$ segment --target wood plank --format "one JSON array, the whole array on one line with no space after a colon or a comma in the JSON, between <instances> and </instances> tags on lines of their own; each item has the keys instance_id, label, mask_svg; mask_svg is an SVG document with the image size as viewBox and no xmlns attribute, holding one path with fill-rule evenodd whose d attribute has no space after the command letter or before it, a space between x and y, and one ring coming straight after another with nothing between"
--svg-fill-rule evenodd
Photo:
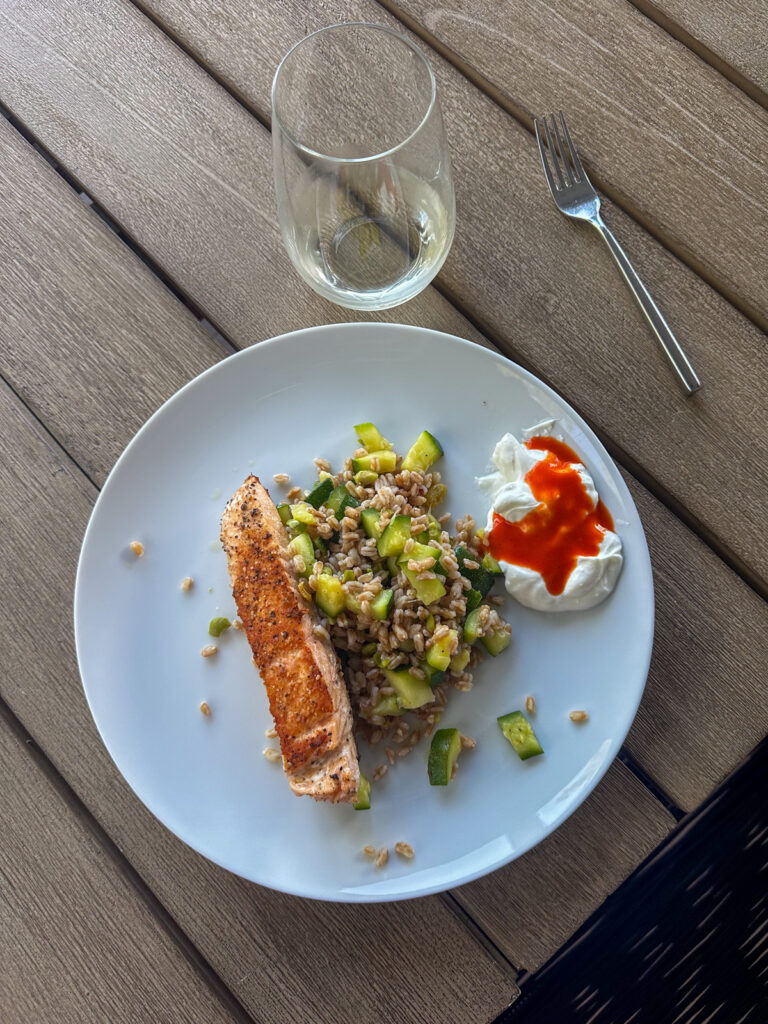
<instances>
[{"instance_id":1,"label":"wood plank","mask_svg":"<svg viewBox=\"0 0 768 1024\"><path fill-rule=\"evenodd\" d=\"M731 0L727 3L712 3L706 0L630 0L642 11L737 84L758 102L768 107L768 3L764 0Z\"/></svg>"},{"instance_id":2,"label":"wood plank","mask_svg":"<svg viewBox=\"0 0 768 1024\"><path fill-rule=\"evenodd\" d=\"M653 655L645 694L625 746L679 807L689 812L701 803L768 733L768 707L759 681L765 679L768 657L765 638L768 634L768 605L759 598L675 517L666 512L636 480L624 474L644 524L653 568L656 604L656 625Z\"/></svg>"},{"instance_id":3,"label":"wood plank","mask_svg":"<svg viewBox=\"0 0 768 1024\"><path fill-rule=\"evenodd\" d=\"M634 833L634 824L627 822L622 809L628 805L644 805L649 794L633 775L622 766L623 771L611 771L590 797L559 829L532 851L491 875L456 890L455 894L465 909L482 924L488 935L519 966L529 971L537 969L563 945L559 937L564 930L571 935L581 923L579 903L587 893L595 905L600 905L616 888L615 873L619 864L632 865L638 848L651 852L668 830L661 821L653 845L646 845L651 837L648 833ZM531 907L536 908L538 927L534 934L520 932L518 921L529 913ZM612 877L608 881L590 867L608 855L612 866ZM546 878L540 869L543 862L552 863ZM563 841L567 842L570 856L563 857Z\"/></svg>"},{"instance_id":4,"label":"wood plank","mask_svg":"<svg viewBox=\"0 0 768 1024\"><path fill-rule=\"evenodd\" d=\"M538 157L530 135L446 63L435 58L456 171L460 230L440 279L443 287L511 354L560 390L604 433L629 467L643 467L644 478L690 514L691 520L759 575L768 576L768 555L759 514L768 484L768 465L741 455L762 446L762 425L768 418L768 397L758 383L768 372L765 336L618 209L606 213L681 337L706 384L705 391L685 403L599 238L559 216L544 188ZM0 11L0 91L15 110L239 346L292 327L349 316L304 290L300 304L285 289L294 280L276 231L268 139L262 127L133 7L115 0L98 5L62 0L50 14L15 2ZM265 108L271 71L290 42L319 23L353 18L388 20L372 0L329 0L317 11L293 0L279 5L201 2L191 6L162 1L180 19L174 25L186 45L205 44L205 58L255 104ZM417 301L454 324L428 291ZM393 319L413 316L414 303L389 313ZM18 374L25 357L2 354Z\"/></svg>"},{"instance_id":5,"label":"wood plank","mask_svg":"<svg viewBox=\"0 0 768 1024\"><path fill-rule=\"evenodd\" d=\"M313 948L339 950L338 999L354 1001L354 1020L378 1020L381 992L389 992L393 975L402 981L389 996L389 1020L420 1020L427 1004L433 1020L490 1019L515 992L512 981L474 942L436 898L390 907L330 907L291 899L242 882L201 859L164 831L130 793L109 760L91 723L77 676L71 642L69 601L77 553L95 489L6 392L1 392L0 427L9 453L0 466L0 518L6 524L4 578L14 583L0 590L0 613L5 621L28 623L33 608L35 629L24 627L10 637L0 692L158 895L247 1008L254 1013L267 992L277 1018L287 1019L291 1005L310 1006L315 985ZM131 380L141 367L151 388L155 363L142 355L162 286L126 253L120 242L70 194L65 184L27 146L26 161L1 178L0 246L27 247L28 260L9 284L4 308L18 308L25 294L30 316L28 347L54 376L82 337L90 337L110 307L133 327L134 339L105 333L79 383L73 373L66 403L73 408L95 378L113 397L90 426L122 446L132 431ZM609 850L583 869L616 884L671 824L668 815L647 796L615 807L629 837L642 837L633 854L634 839L621 840L615 864ZM75 267L82 280L68 279L72 290L81 297L77 320L68 320L69 341L51 335L56 309L29 288L36 275L56 290L65 266ZM168 330L164 345L195 367L202 357L200 338L181 316L175 328ZM518 919L520 936L540 931L538 907ZM571 908L583 921L595 908L591 888ZM121 298L132 283L143 292L139 307L127 307ZM567 937L552 906L550 939L555 945ZM575 854L555 836L551 851L568 861ZM32 204L40 211L33 230L19 215ZM404 937L395 947L378 948L382 933ZM530 866L548 878L553 866L530 859ZM123 371L109 376L106 347ZM447 945L451 950L436 963L427 952ZM327 1014L352 1012L334 1003L334 986ZM104 284L86 289L100 266ZM553 873L552 900L561 898ZM45 502L30 500L44 487ZM11 334L1 318L0 333ZM617 763L611 775L626 771ZM56 522L55 537L47 525Z\"/></svg>"},{"instance_id":6,"label":"wood plank","mask_svg":"<svg viewBox=\"0 0 768 1024\"><path fill-rule=\"evenodd\" d=\"M243 1021L243 1015L232 1016L182 953L110 855L45 776L8 724L0 717L0 816L3 826L0 848L0 1003L4 1024L80 1024L84 1021L126 1022L188 1020L208 1024Z\"/></svg>"},{"instance_id":7,"label":"wood plank","mask_svg":"<svg viewBox=\"0 0 768 1024\"><path fill-rule=\"evenodd\" d=\"M530 115L563 109L592 179L685 260L766 327L768 323L768 283L757 258L763 251L768 215L763 198L766 186L765 150L768 139L768 116L748 96L625 0L554 0L546 5L529 0L489 3L480 0L400 0L386 5L416 20L491 84L505 101L530 124Z\"/></svg>"},{"instance_id":8,"label":"wood plank","mask_svg":"<svg viewBox=\"0 0 768 1024\"><path fill-rule=\"evenodd\" d=\"M4 586L0 591L0 617L19 626L10 639L0 692L87 806L243 1005L258 1021L335 1024L340 1019L379 1022L382 994L386 994L389 1021L426 1021L433 1014L446 1021L491 1020L516 994L512 973L493 959L442 899L430 898L397 906L338 906L302 901L252 885L209 863L171 836L134 797L110 760L92 722L79 681L71 636L71 600L77 556L96 490L34 422L4 384L0 388L0 433L4 440L0 480ZM153 276L6 123L0 122L1 151L0 247L4 263L17 267L6 283L0 330L5 338L20 328L21 310L26 310L27 353L45 364L55 391L95 450L103 454L102 443L123 447L133 426L135 382L141 375L157 403L168 386L177 387L202 365L218 358L208 338ZM321 1004L316 1000L319 971L327 982ZM102 392L95 408L85 400L90 389ZM99 336L103 343L90 349L90 339ZM178 306L175 320L169 315L170 303Z\"/></svg>"}]
</instances>

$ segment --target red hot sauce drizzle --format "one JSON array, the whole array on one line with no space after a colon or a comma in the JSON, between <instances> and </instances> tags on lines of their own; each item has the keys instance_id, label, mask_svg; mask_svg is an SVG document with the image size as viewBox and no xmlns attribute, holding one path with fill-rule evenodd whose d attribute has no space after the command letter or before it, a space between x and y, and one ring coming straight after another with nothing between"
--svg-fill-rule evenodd
<instances>
[{"instance_id":1,"label":"red hot sauce drizzle","mask_svg":"<svg viewBox=\"0 0 768 1024\"><path fill-rule=\"evenodd\" d=\"M528 568L541 575L549 592L554 595L562 594L579 556L596 556L605 532L614 530L612 517L600 499L594 509L578 471L570 464L582 462L568 445L551 437L538 435L523 442L529 449L546 451L547 455L526 474L525 479L539 505L516 522L510 522L495 512L493 518L493 527L487 538L491 554L498 560Z\"/></svg>"}]
</instances>

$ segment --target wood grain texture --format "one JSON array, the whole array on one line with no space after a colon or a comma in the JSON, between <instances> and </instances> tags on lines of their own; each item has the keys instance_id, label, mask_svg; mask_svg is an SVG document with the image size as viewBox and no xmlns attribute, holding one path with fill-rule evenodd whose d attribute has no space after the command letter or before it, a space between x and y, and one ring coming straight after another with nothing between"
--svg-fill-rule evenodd
<instances>
[{"instance_id":1,"label":"wood grain texture","mask_svg":"<svg viewBox=\"0 0 768 1024\"><path fill-rule=\"evenodd\" d=\"M376 1020L376 1000L394 969L405 979L416 969L428 998L423 1004L402 985L391 1019L417 1019L428 1001L450 1021L463 1013L490 1018L514 993L514 985L485 958L435 899L395 908L327 908L290 899L237 880L203 860L167 834L129 792L106 755L90 721L78 681L69 636L69 596L79 542L95 491L6 394L0 424L10 455L2 465L0 517L8 524L5 578L13 583L0 592L0 616L21 624L9 645L3 695L150 885L250 1011L269 1004L277 1021L308 1000L313 990L317 947L341 949L345 965L338 984L360 1020ZM142 308L151 316L162 289L88 210L72 199L64 183L27 148L22 162L1 191L6 197L2 238L13 248L24 237L30 260L10 282L6 303L21 303L36 272L55 289L65 263L84 275L69 281L81 300L76 322L68 322L69 339L53 333L55 311L37 292L28 342L35 356L51 366L51 378L103 318L108 306L133 327L134 338L111 332L90 353L92 377L113 393L113 401L94 423L118 450L133 432L130 376L143 364L148 389L153 386L155 360L145 357L147 327L125 303L126 281L143 280ZM580 812L577 832L559 831L549 840L545 858L532 853L515 867L515 885L545 889L548 898L516 909L513 941L531 967L560 945L668 829L672 821L618 763ZM663 703L672 698L690 711L679 716L695 764L683 764L677 786L702 793L726 772L739 752L718 747L710 758L708 726L713 705L730 722L742 705L729 699L728 679L740 677L741 656L732 643L714 675L697 663L695 674L681 673L673 695L667 678L652 675L646 700L658 701L649 720L669 714ZM647 526L658 539L663 558L672 544L683 545L676 571L684 575L702 545L639 487L635 493ZM711 555L706 556L719 604L739 608L748 649L759 642L758 600ZM166 335L166 359L214 361L216 353L201 354L201 338L181 320ZM413 950L443 946L446 934L457 958L435 971L413 958ZM82 405L91 380L71 376L67 396L55 412L57 423L67 418L67 407ZM96 252L109 287L84 288L92 267L77 258L80 252ZM31 563L28 553L53 519L57 533ZM402 937L396 949L379 950L376 938L382 934ZM19 215L36 202L41 212L32 229ZM597 853L579 837L581 830L604 839ZM743 722L725 730L741 740ZM361 989L355 981L362 971L369 982ZM110 370L111 362L122 361L123 373ZM711 621L703 608L698 614L708 629ZM572 866L578 865L578 886L573 886ZM45 503L31 500L42 488ZM655 757L663 767L664 747ZM159 401L166 383L157 383Z\"/></svg>"},{"instance_id":2,"label":"wood grain texture","mask_svg":"<svg viewBox=\"0 0 768 1024\"><path fill-rule=\"evenodd\" d=\"M6 223L0 257L7 286L0 321L14 364L14 384L97 483L102 480L127 441L156 406L193 375L213 364L222 351L184 310L175 322L179 304L38 159L29 165L29 147L0 122L0 138L5 142L0 220ZM768 730L768 719L752 681L765 657L759 638L766 625L765 605L641 486L627 478L641 513L650 542L658 599L656 652L645 700L629 741L630 748L669 794L686 810L696 806ZM297 316L306 290L286 296L280 302ZM105 270L103 246L107 245L121 270ZM59 253L57 262L41 277L47 253ZM48 192L48 202L35 207L35 198ZM92 281L110 282L94 291ZM725 608L736 608L739 614L723 614Z\"/></svg>"},{"instance_id":3,"label":"wood grain texture","mask_svg":"<svg viewBox=\"0 0 768 1024\"><path fill-rule=\"evenodd\" d=\"M768 322L768 281L756 257L763 252L768 215L764 197L768 177L764 157L768 136L768 114L736 86L624 0L554 0L544 6L534 0L427 0L395 0L390 6L413 17L500 91L516 111L531 116L561 109L567 113L569 127L592 178L686 260L766 326Z\"/></svg>"},{"instance_id":4,"label":"wood grain texture","mask_svg":"<svg viewBox=\"0 0 768 1024\"><path fill-rule=\"evenodd\" d=\"M108 1020L112 1024L146 1021L168 1024L182 1020L213 1024L243 1020L230 1015L160 925L139 894L37 766L5 721L0 717L0 819L3 823L0 847L0 1011L4 1024L78 1024Z\"/></svg>"},{"instance_id":5,"label":"wood grain texture","mask_svg":"<svg viewBox=\"0 0 768 1024\"><path fill-rule=\"evenodd\" d=\"M666 512L634 479L624 474L644 525L653 568L656 605L656 625L654 649L645 693L625 746L682 810L692 811L745 758L768 732L768 707L762 682L768 669L768 606L673 516Z\"/></svg>"},{"instance_id":6,"label":"wood grain texture","mask_svg":"<svg viewBox=\"0 0 768 1024\"><path fill-rule=\"evenodd\" d=\"M768 397L758 383L768 372L765 336L626 216L611 208L606 215L679 335L705 383L704 391L684 403L665 361L598 236L561 218L545 189L535 145L529 133L443 61L435 59L455 169L459 210L457 239L439 278L444 287L505 350L563 392L624 454L629 465L638 464L710 534L758 573L768 577L768 558L760 512L768 483L768 463L741 457L744 451L761 449ZM8 103L239 345L314 321L343 319L348 315L298 287L278 239L270 179L269 139L260 125L134 8L117 0L105 0L94 17L89 4L62 0L53 7L15 0L0 13L0 91ZM348 19L389 20L372 0L333 0L313 9L297 2L217 5L216 0L200 0L193 6L162 0L157 12L174 11L173 27L192 48L199 41L210 64L264 110L270 79L279 57L298 36L322 23ZM442 316L461 333L446 304L429 292L389 315L438 325ZM742 499L722 512L734 490Z\"/></svg>"},{"instance_id":7,"label":"wood grain texture","mask_svg":"<svg viewBox=\"0 0 768 1024\"><path fill-rule=\"evenodd\" d=\"M628 806L645 807L649 798L648 792L622 764L622 772L612 769L585 804L537 847L493 874L454 891L462 906L480 922L493 941L519 966L530 971L535 970L558 950L561 945L548 922L555 917L559 928L571 935L580 924L578 904L587 892L598 905L616 888L614 880L608 881L588 866L610 856L612 874L622 871L628 876L638 850L644 848L647 855L669 832L669 822L657 821L657 835L635 832L635 826L625 820L621 808ZM533 906L536 910L539 926L534 934L521 935L519 922ZM557 845L564 839L568 842L570 856L566 859ZM539 868L544 862L552 864L546 879ZM581 813L589 807L589 820Z\"/></svg>"},{"instance_id":8,"label":"wood grain texture","mask_svg":"<svg viewBox=\"0 0 768 1024\"><path fill-rule=\"evenodd\" d=\"M438 898L381 907L330 906L293 899L250 885L211 865L168 835L131 794L108 759L88 714L77 675L70 637L70 597L77 553L95 489L31 419L5 389L0 402L0 428L8 449L0 465L0 515L6 532L3 550L5 587L0 588L0 617L20 624L9 640L0 688L4 697L80 796L248 1010L256 1016L260 1006L274 1007L270 1021L293 1019L316 1023L320 1012L312 1003L320 957L334 949L334 984L329 986L324 1021L344 1012L361 1021L379 1020L382 992L387 994L389 1020L490 1020L515 993L512 979L490 959ZM49 335L54 312L35 295L33 352L54 367L65 361L78 335L88 337L109 305L129 323L135 312L122 299L128 281L143 274L118 240L85 208L70 196L67 187L28 146L17 188L0 190L6 197L0 244L16 245L20 234L34 257L26 269L57 286L62 261L82 270L80 311L67 345ZM107 347L135 373L140 362L151 389L154 363L142 356L147 326L134 319L132 342L116 332L91 351L92 373L114 394L113 404L94 425L121 447L133 430L129 372L108 376ZM614 886L671 822L659 805L648 798L615 806L627 835L615 864L609 850L583 870ZM182 316L164 344L195 367L203 349L196 331L186 329ZM77 252L97 250L108 286L86 289L90 265L78 262ZM67 406L79 405L90 381L73 379L56 416L65 417ZM595 909L595 887L587 888L571 913L582 920ZM519 935L536 935L542 928L534 906L518 923ZM150 278L145 284L141 306L151 315L160 286ZM29 281L17 275L9 282L15 304L29 297ZM567 936L553 910L547 926L548 940L556 946ZM531 868L552 879L552 900L558 899L556 867L530 860ZM32 230L18 215L32 202L45 212ZM569 861L575 854L555 837L550 853ZM610 770L614 775L626 772L619 763ZM627 851L640 836L634 857Z\"/></svg>"},{"instance_id":9,"label":"wood grain texture","mask_svg":"<svg viewBox=\"0 0 768 1024\"><path fill-rule=\"evenodd\" d=\"M145 417L173 390L217 359L221 351L193 322L181 336L173 324L175 301L38 159L29 164L30 150L10 129L0 127L0 138L8 137L5 181L0 200L0 218L8 225L2 236L11 254L26 246L26 260L15 260L4 277L8 284L0 321L9 343L21 329L25 330L17 361L28 375L43 367L43 377L23 378L24 388L56 435L64 439L77 459L99 481ZM685 810L696 806L768 730L768 715L752 682L765 658L760 638L766 627L766 606L640 485L628 478L649 538L657 590L658 609L656 651L644 701L628 745L662 786ZM60 318L60 281L71 296L80 296L70 322ZM59 255L46 277L47 288L35 287L51 252ZM306 291L279 300L298 311ZM105 270L105 244L122 270ZM48 194L32 222L28 219L36 197ZM83 337L100 340L82 360ZM83 283L102 278L110 283L100 292ZM23 317L30 295L34 295L34 315ZM11 148L17 162L9 163ZM34 351L34 361L23 355Z\"/></svg>"},{"instance_id":10,"label":"wood grain texture","mask_svg":"<svg viewBox=\"0 0 768 1024\"><path fill-rule=\"evenodd\" d=\"M491 1020L517 993L509 970L500 968L441 899L431 898L394 907L348 907L297 900L245 882L204 860L167 833L131 793L110 760L93 726L79 681L71 637L71 597L78 551L96 490L32 420L5 385L0 388L0 433L4 443L0 466L0 518L4 531L0 617L17 625L11 638L0 693L198 948L256 1020L277 1024L338 1024L339 1020L379 1021L383 993L392 1022L430 1021L432 1013L447 1021ZM77 455L98 470L100 457L123 448L143 411L134 382L141 377L153 408L161 400L181 361L187 363L186 380L220 354L171 295L5 122L0 121L2 191L0 241L3 268L13 266L16 272L6 276L0 332L7 339L23 327L28 350L49 372L48 399L58 407L51 425L57 431L67 417L78 420ZM329 981L318 1004L317 976ZM61 317L61 304L67 294L74 305ZM92 390L107 396L94 404L87 399ZM96 455L88 458L87 438L91 437ZM175 321L166 303L177 305Z\"/></svg>"},{"instance_id":11,"label":"wood grain texture","mask_svg":"<svg viewBox=\"0 0 768 1024\"><path fill-rule=\"evenodd\" d=\"M641 10L725 74L763 105L768 105L768 3L764 0L731 0L727 3L714 3L706 0L630 0Z\"/></svg>"},{"instance_id":12,"label":"wood grain texture","mask_svg":"<svg viewBox=\"0 0 768 1024\"><path fill-rule=\"evenodd\" d=\"M0 612L4 619L25 623L25 608L36 608L36 620L13 636L7 650L8 676L0 682L0 692L138 871L243 1004L258 1020L323 1022L380 1020L382 993L387 993L388 1022L491 1020L517 992L511 978L488 957L438 897L392 905L330 905L288 897L245 882L207 862L164 830L128 789L107 756L89 716L79 681L69 633L69 599L78 548L94 490L76 469L33 425L5 389L0 388L0 426L15 454L0 470L0 495L7 497L0 512L9 532L4 572L15 584L0 593ZM549 841L547 857L529 856L515 876L522 887L535 884L548 892L547 900L522 907L515 917L516 948L527 952L525 965L539 962L544 950L555 950L674 825L672 819L644 788L630 784L628 770L618 760L610 769L606 780L582 807L576 831L555 833ZM54 541L38 550L35 565L27 555L32 541L51 519L60 524ZM579 862L583 886L576 894L560 888L570 863ZM587 856L577 838L581 831L605 836L601 849ZM323 1008L313 1002L319 971L328 982ZM43 481L45 500L22 516ZM605 824L606 802L610 807L610 833ZM398 977L397 991L390 991L392 977ZM332 966L325 951L334 950Z\"/></svg>"}]
</instances>

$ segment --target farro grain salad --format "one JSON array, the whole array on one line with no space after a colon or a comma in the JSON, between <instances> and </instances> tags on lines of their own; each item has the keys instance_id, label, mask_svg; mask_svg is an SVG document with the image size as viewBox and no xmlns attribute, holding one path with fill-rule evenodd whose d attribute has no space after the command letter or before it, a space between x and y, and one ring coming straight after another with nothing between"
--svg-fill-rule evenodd
<instances>
[{"instance_id":1,"label":"farro grain salad","mask_svg":"<svg viewBox=\"0 0 768 1024\"><path fill-rule=\"evenodd\" d=\"M468 690L472 685L471 669L479 658L477 640L494 657L510 644L510 628L485 601L500 569L485 549L471 515L457 521L453 538L448 531L450 512L439 513L448 492L433 464L444 454L437 440L425 430L404 458L398 455L372 423L355 426L361 444L334 477L328 465L320 460L319 478L302 503L278 506L297 557L297 566L321 615L321 623L343 657L346 681L358 722L357 733L374 743L385 737L408 742L419 734L397 720L407 710L427 725L433 724L451 689Z\"/></svg>"},{"instance_id":2,"label":"farro grain salad","mask_svg":"<svg viewBox=\"0 0 768 1024\"><path fill-rule=\"evenodd\" d=\"M442 509L448 494L435 465L444 453L437 439L425 429L403 457L371 422L355 426L359 444L336 474L325 459L315 459L317 481L304 492L291 487L288 500L274 506L257 478L251 476L228 503L221 527L239 613L267 689L286 770L294 792L369 807L368 782L360 775L352 732L372 745L381 744L389 764L410 752L422 737L431 735L453 690L470 690L474 666L483 654L498 656L510 645L511 631L491 603L490 591L501 574L471 516L458 519L451 535L450 514ZM462 739L457 730L439 730L432 742L429 770L431 784L446 785L453 773ZM289 487L287 474L276 474L277 484ZM374 781L388 769L384 763L374 773ZM334 683L341 667L344 682Z\"/></svg>"}]
</instances>

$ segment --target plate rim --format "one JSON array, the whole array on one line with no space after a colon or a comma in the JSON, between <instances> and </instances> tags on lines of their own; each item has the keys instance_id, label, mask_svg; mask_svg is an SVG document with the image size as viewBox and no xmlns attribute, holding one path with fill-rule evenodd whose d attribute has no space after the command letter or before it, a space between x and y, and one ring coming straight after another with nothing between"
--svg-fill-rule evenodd
<instances>
[{"instance_id":1,"label":"plate rim","mask_svg":"<svg viewBox=\"0 0 768 1024\"><path fill-rule=\"evenodd\" d=\"M182 385L157 408L138 429L116 459L100 489L88 519L78 557L73 598L73 628L78 671L90 714L104 747L120 775L143 805L165 829L200 855L225 870L254 884L292 896L332 903L377 903L416 899L460 887L492 873L522 856L549 836L586 801L613 764L633 724L646 687L653 650L655 631L655 587L645 529L635 502L617 464L591 426L564 397L530 371L498 350L456 335L426 327L385 321L346 321L301 328L259 341L225 356ZM476 350L505 367L511 367L530 383L563 405L615 473L614 482L637 516L639 531L635 556L639 561L649 600L648 628L642 665L642 683L632 704L627 706L626 724L610 739L607 755L581 792L577 801L568 806L540 831L536 837L515 847L512 852L448 882L440 881L402 892L375 892L341 889L332 892L312 886L297 887L265 881L254 873L246 874L201 848L202 844L195 842L167 824L135 786L118 762L96 716L83 669L81 632L84 616L81 612L85 553L103 500L113 479L135 445L169 405L232 360L259 358L255 353L296 337L335 332L348 333L362 329L376 331L406 331L448 339L467 349Z\"/></svg>"}]
</instances>

